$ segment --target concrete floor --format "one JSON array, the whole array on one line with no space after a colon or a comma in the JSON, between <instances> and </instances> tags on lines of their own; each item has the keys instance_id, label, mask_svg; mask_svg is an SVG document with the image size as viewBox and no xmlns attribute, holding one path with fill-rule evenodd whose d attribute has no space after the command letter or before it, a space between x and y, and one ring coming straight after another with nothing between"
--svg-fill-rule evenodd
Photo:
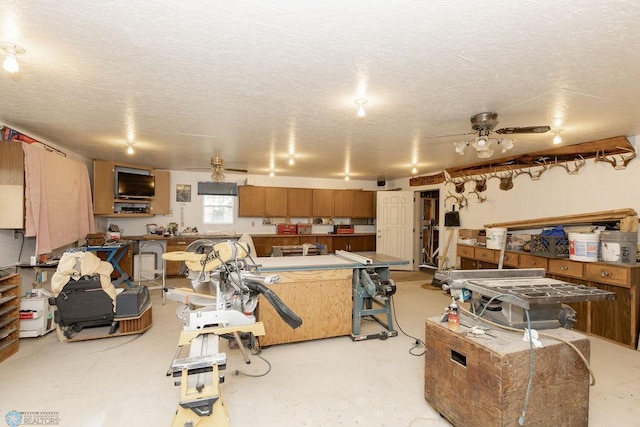
<instances>
[{"instance_id":1,"label":"concrete floor","mask_svg":"<svg viewBox=\"0 0 640 427\"><path fill-rule=\"evenodd\" d=\"M252 377L243 374L261 375L267 371L267 365L260 357L252 356L252 363L246 366L238 349L229 349L224 339L222 346L228 357L226 380L222 387L233 426L446 426L451 425L424 401L424 347L414 347L415 337L423 339L425 318L441 314L449 299L443 292L411 276L411 281L399 282L394 301L398 326L405 332L389 339L354 342L345 337L274 346L262 350L261 356L272 365L266 376ZM152 290L153 327L144 334L70 343L59 342L54 331L43 337L21 339L19 352L0 364L0 425L11 410L41 416L56 417L59 426L87 427L132 425L153 427L170 425L179 399L179 390L165 374L175 352L181 325L175 317L176 302L161 303L160 290ZM617 425L637 425L640 418L640 352L591 337L591 363L597 379L596 385L590 389L590 424L594 426ZM378 331L382 329L376 322L365 322L368 329Z\"/></svg>"}]
</instances>

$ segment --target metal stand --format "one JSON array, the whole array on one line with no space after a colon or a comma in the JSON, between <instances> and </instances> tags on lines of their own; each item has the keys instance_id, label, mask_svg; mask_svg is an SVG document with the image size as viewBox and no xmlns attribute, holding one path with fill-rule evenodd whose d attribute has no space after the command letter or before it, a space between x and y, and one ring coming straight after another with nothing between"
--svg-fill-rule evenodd
<instances>
[{"instance_id":1,"label":"metal stand","mask_svg":"<svg viewBox=\"0 0 640 427\"><path fill-rule=\"evenodd\" d=\"M389 278L389 271L388 267L371 267L355 269L352 281L353 305L352 328L351 339L357 341L376 338L381 339L397 336L398 332L393 327L391 300L391 296L395 293L395 284ZM361 334L361 327L362 317L369 316L386 329L379 333L371 334ZM380 314L386 315L386 323L375 316ZM374 303L381 308L372 308Z\"/></svg>"}]
</instances>

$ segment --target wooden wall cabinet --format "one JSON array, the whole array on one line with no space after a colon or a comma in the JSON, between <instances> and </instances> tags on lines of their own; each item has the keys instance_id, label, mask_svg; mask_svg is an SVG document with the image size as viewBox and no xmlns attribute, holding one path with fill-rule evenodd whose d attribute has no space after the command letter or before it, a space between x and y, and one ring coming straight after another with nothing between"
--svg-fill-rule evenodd
<instances>
[{"instance_id":1,"label":"wooden wall cabinet","mask_svg":"<svg viewBox=\"0 0 640 427\"><path fill-rule=\"evenodd\" d=\"M0 229L24 229L25 206L24 191L24 156L21 143L13 141L0 141Z\"/></svg>"},{"instance_id":2,"label":"wooden wall cabinet","mask_svg":"<svg viewBox=\"0 0 640 427\"><path fill-rule=\"evenodd\" d=\"M354 205L354 201L356 192L355 190L334 190L334 211L333 216L340 218L351 218L353 214Z\"/></svg>"},{"instance_id":3,"label":"wooden wall cabinet","mask_svg":"<svg viewBox=\"0 0 640 427\"><path fill-rule=\"evenodd\" d=\"M264 213L264 217L289 217L288 204L289 193L287 188L277 187L264 187L264 204L265 202Z\"/></svg>"},{"instance_id":4,"label":"wooden wall cabinet","mask_svg":"<svg viewBox=\"0 0 640 427\"><path fill-rule=\"evenodd\" d=\"M311 189L299 188L288 188L288 217L299 218L308 218L312 217L313 199L313 193Z\"/></svg>"},{"instance_id":5,"label":"wooden wall cabinet","mask_svg":"<svg viewBox=\"0 0 640 427\"><path fill-rule=\"evenodd\" d=\"M93 165L93 193L94 215L104 216L133 217L147 217L155 215L162 215L170 213L170 172L157 170L144 166L120 162L98 160L94 160ZM115 167L122 167L146 170L155 176L155 197L151 200L134 200L118 199L114 197L115 175ZM148 213L125 213L119 212L118 206L133 204L137 206L143 206L148 208Z\"/></svg>"},{"instance_id":6,"label":"wooden wall cabinet","mask_svg":"<svg viewBox=\"0 0 640 427\"><path fill-rule=\"evenodd\" d=\"M19 320L20 304L19 300L20 288L20 274L13 274L0 279L0 363L12 355L18 352L19 346Z\"/></svg>"},{"instance_id":7,"label":"wooden wall cabinet","mask_svg":"<svg viewBox=\"0 0 640 427\"><path fill-rule=\"evenodd\" d=\"M238 217L265 217L265 187L251 186L238 186Z\"/></svg>"},{"instance_id":8,"label":"wooden wall cabinet","mask_svg":"<svg viewBox=\"0 0 640 427\"><path fill-rule=\"evenodd\" d=\"M354 191L354 200L353 205L352 218L376 218L375 197L375 191Z\"/></svg>"},{"instance_id":9,"label":"wooden wall cabinet","mask_svg":"<svg viewBox=\"0 0 640 427\"><path fill-rule=\"evenodd\" d=\"M238 186L238 217L295 218L375 218L375 191L295 188L249 186Z\"/></svg>"},{"instance_id":10,"label":"wooden wall cabinet","mask_svg":"<svg viewBox=\"0 0 640 427\"><path fill-rule=\"evenodd\" d=\"M320 218L330 218L334 216L334 196L335 190L327 189L313 189L312 192L312 216Z\"/></svg>"}]
</instances>

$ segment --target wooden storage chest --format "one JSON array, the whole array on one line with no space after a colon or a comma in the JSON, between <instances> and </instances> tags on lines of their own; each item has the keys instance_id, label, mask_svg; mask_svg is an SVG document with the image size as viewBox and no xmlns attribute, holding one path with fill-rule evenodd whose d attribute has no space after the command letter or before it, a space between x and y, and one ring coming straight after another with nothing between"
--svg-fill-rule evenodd
<instances>
[{"instance_id":1,"label":"wooden storage chest","mask_svg":"<svg viewBox=\"0 0 640 427\"><path fill-rule=\"evenodd\" d=\"M459 332L453 332L437 317L427 320L425 330L425 398L429 404L452 424L459 427L518 426L518 420L522 413L529 378L530 354L529 343L522 340L522 334L493 329L489 332L495 336L469 337L466 333L469 329L462 325ZM525 421L525 426L588 426L589 376L588 370L577 353L564 343L548 338L542 337L543 348L534 348L534 375L527 406ZM574 344L589 361L590 345L588 338L579 333L563 329L540 331L558 336ZM473 320L463 316L460 324L472 324Z\"/></svg>"}]
</instances>

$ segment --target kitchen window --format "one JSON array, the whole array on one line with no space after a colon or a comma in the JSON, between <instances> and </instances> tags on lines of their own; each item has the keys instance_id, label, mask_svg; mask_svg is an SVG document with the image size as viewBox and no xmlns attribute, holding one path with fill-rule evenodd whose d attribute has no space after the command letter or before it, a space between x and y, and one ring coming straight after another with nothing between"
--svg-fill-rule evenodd
<instances>
[{"instance_id":1,"label":"kitchen window","mask_svg":"<svg viewBox=\"0 0 640 427\"><path fill-rule=\"evenodd\" d=\"M203 195L203 224L233 224L234 220L235 202L236 196L216 195Z\"/></svg>"}]
</instances>

